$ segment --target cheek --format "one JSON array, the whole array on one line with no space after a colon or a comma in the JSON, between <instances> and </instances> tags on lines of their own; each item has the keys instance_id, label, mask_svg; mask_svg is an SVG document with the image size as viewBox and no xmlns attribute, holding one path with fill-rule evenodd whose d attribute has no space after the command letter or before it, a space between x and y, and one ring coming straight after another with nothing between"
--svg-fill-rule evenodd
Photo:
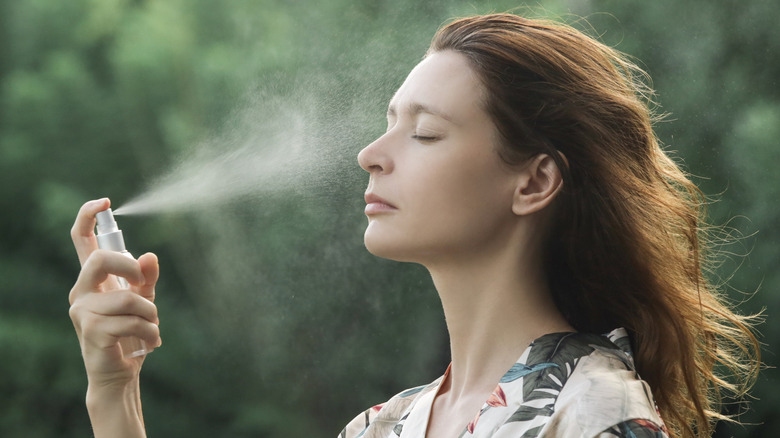
<instances>
[{"instance_id":1,"label":"cheek","mask_svg":"<svg viewBox=\"0 0 780 438\"><path fill-rule=\"evenodd\" d=\"M418 191L417 196L410 194L409 198L415 200L415 210L420 213L412 216L415 222L411 227L420 230L425 230L429 235L462 236L466 237L470 234L485 235L512 217L511 203L512 197L512 190L506 177L490 163L473 160L459 160L449 165L441 166L424 174L419 186L409 189Z\"/></svg>"},{"instance_id":2,"label":"cheek","mask_svg":"<svg viewBox=\"0 0 780 438\"><path fill-rule=\"evenodd\" d=\"M479 215L482 210L500 208L504 205L511 210L511 192L506 175L493 162L482 157L467 156L422 172L423 177L418 186L418 190L423 191L424 195L419 197L419 201L424 205L436 211L449 212L458 216L466 216Z\"/></svg>"}]
</instances>

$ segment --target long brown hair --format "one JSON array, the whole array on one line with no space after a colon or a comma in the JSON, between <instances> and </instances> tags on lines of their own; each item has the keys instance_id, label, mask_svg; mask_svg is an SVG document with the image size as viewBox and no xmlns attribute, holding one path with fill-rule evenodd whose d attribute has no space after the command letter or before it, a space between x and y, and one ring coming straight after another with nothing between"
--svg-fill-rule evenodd
<instances>
[{"instance_id":1,"label":"long brown hair","mask_svg":"<svg viewBox=\"0 0 780 438\"><path fill-rule=\"evenodd\" d=\"M645 73L624 55L565 24L524 18L507 13L458 19L437 31L428 53L451 50L465 55L485 88L484 105L496 125L501 138L498 153L511 165L543 152L554 158L563 174L564 188L557 202L557 222L550 233L546 256L547 277L557 305L572 325L580 331L601 333L624 326L633 338L637 371L651 386L660 411L673 437L709 436L717 419L728 418L718 412L722 388L741 396L747 392L760 368L759 344L751 329L751 318L734 313L719 290L704 275L711 267L703 195L660 146L653 130L652 91Z\"/></svg>"}]
</instances>

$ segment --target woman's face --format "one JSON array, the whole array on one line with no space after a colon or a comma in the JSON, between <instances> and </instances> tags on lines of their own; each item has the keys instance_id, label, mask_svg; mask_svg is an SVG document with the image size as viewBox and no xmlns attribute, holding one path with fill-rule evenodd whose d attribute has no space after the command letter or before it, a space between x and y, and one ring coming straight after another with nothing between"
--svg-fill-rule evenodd
<instances>
[{"instance_id":1,"label":"woman's face","mask_svg":"<svg viewBox=\"0 0 780 438\"><path fill-rule=\"evenodd\" d=\"M483 89L464 56L451 50L431 54L415 67L391 100L388 110L388 127L386 133L362 150L357 157L361 167L371 174L366 194L368 224L365 234L365 246L375 255L396 260L418 262L424 264L441 262L453 257L470 257L505 246L516 218L512 211L512 200L517 175L498 157L494 144L498 135L495 126L481 105Z\"/></svg>"}]
</instances>

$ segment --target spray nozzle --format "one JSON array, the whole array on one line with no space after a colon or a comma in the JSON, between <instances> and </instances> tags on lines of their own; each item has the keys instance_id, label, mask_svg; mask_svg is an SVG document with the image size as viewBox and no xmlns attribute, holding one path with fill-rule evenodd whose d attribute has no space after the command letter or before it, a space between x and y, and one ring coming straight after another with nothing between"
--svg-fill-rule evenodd
<instances>
[{"instance_id":1,"label":"spray nozzle","mask_svg":"<svg viewBox=\"0 0 780 438\"><path fill-rule=\"evenodd\" d=\"M118 226L113 216L113 211L109 207L109 209L96 213L97 226L97 230L98 234L104 234L109 232L118 231Z\"/></svg>"},{"instance_id":2,"label":"spray nozzle","mask_svg":"<svg viewBox=\"0 0 780 438\"><path fill-rule=\"evenodd\" d=\"M120 252L126 252L122 231L118 229L118 226L113 216L113 211L109 208L109 209L96 213L97 227L97 234L98 246L103 249L107 249Z\"/></svg>"}]
</instances>

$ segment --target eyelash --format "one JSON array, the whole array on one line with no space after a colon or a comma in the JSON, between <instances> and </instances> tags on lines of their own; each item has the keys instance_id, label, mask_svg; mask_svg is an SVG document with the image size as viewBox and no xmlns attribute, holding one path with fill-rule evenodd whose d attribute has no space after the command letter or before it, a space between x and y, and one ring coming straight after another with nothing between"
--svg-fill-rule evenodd
<instances>
[{"instance_id":1,"label":"eyelash","mask_svg":"<svg viewBox=\"0 0 780 438\"><path fill-rule=\"evenodd\" d=\"M439 138L437 137L428 136L412 135L412 138L416 140L425 142L428 141L428 142L437 140Z\"/></svg>"}]
</instances>

